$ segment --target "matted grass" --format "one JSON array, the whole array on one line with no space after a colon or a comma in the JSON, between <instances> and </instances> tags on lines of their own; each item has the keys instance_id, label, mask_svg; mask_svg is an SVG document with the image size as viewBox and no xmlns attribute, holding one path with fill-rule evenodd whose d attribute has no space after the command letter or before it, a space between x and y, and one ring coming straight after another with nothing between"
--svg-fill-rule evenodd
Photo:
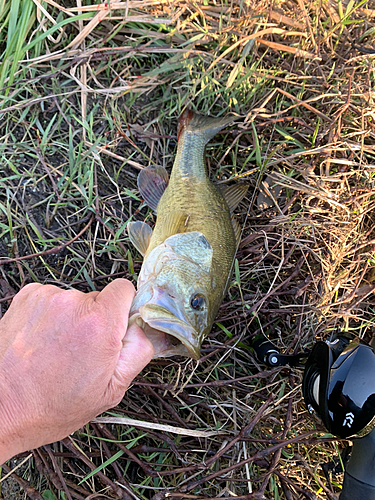
<instances>
[{"instance_id":1,"label":"matted grass","mask_svg":"<svg viewBox=\"0 0 375 500\"><path fill-rule=\"evenodd\" d=\"M233 111L244 117L243 122L225 130L207 146L207 159L211 177L218 182L235 182L239 177L251 186L237 213L243 229L232 283L210 335L204 343L200 362L176 358L152 362L137 378L120 405L102 417L132 417L131 425L95 422L61 442L20 456L3 467L3 475L25 459L24 464L1 484L4 499L17 498L13 480L25 489L23 494L37 500L109 498L138 499L335 499L343 479L339 455L349 444L335 439L308 415L301 398L302 369L277 368L269 371L255 361L249 345L259 331L266 332L283 352L301 352L340 328L371 342L374 334L375 244L375 195L374 62L375 2L302 1L136 1L107 3L1 0L0 5L0 126L2 139L0 147L0 305L4 311L16 292L28 282L52 283L85 291L102 289L114 276L135 280L142 261L129 242L125 228L130 218L154 223L156 217L141 201L136 186L138 170L153 163L171 168L176 148L177 118L185 107L215 115ZM261 210L257 199L263 180L283 186L274 206Z\"/></svg>"}]
</instances>

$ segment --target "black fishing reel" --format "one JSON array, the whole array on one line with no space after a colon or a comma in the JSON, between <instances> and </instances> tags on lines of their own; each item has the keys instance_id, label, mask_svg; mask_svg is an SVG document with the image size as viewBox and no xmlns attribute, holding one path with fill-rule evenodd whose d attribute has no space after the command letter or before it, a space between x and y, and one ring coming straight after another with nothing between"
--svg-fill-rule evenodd
<instances>
[{"instance_id":1,"label":"black fishing reel","mask_svg":"<svg viewBox=\"0 0 375 500\"><path fill-rule=\"evenodd\" d=\"M369 433L375 425L375 354L370 346L349 340L344 337L338 337L332 341L318 342L311 351L305 366L302 389L307 408L311 412L316 412L321 418L327 430L333 434L342 438L361 437Z\"/></svg>"},{"instance_id":2,"label":"black fishing reel","mask_svg":"<svg viewBox=\"0 0 375 500\"><path fill-rule=\"evenodd\" d=\"M346 468L343 487L339 500L375 500L375 353L371 347L358 341L351 340L343 336L337 336L329 341L318 341L310 352L297 355L283 355L265 336L256 338L252 346L259 360L269 366L273 367L287 364L293 367L301 363L301 359L308 356L305 366L302 387L303 394L308 411L318 415L329 432L339 437L353 439L353 448L351 457Z\"/></svg>"}]
</instances>

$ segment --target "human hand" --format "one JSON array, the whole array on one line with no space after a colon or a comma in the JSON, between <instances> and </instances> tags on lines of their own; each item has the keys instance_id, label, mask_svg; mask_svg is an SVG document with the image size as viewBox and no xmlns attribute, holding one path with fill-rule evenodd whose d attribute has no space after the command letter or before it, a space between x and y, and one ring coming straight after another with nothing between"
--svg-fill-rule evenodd
<instances>
[{"instance_id":1,"label":"human hand","mask_svg":"<svg viewBox=\"0 0 375 500\"><path fill-rule=\"evenodd\" d=\"M128 314L135 292L133 285L128 280L116 279L100 292L83 293L76 290L62 290L52 285L31 284L24 287L15 297L9 309L0 322L0 464L18 453L62 439L88 422L103 411L119 403L132 380L152 358L154 350L151 343L138 326L134 325L127 330Z\"/></svg>"}]
</instances>

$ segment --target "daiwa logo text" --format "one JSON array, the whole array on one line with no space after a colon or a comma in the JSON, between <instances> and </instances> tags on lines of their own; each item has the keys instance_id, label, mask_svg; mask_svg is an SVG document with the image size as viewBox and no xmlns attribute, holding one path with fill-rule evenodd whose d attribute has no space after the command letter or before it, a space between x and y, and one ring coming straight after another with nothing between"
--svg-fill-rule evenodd
<instances>
[{"instance_id":1,"label":"daiwa logo text","mask_svg":"<svg viewBox=\"0 0 375 500\"><path fill-rule=\"evenodd\" d=\"M348 426L346 427L351 428L352 425L354 420L354 414L350 412L346 414L345 417L343 424L343 426Z\"/></svg>"}]
</instances>

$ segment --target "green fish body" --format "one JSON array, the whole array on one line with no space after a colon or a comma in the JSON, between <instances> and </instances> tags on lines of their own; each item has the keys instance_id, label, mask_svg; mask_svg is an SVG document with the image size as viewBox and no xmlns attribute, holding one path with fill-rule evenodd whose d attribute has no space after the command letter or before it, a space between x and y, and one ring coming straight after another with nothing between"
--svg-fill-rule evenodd
<instances>
[{"instance_id":1,"label":"green fish body","mask_svg":"<svg viewBox=\"0 0 375 500\"><path fill-rule=\"evenodd\" d=\"M233 121L233 117L217 118L205 117L186 110L179 120L178 144L177 153L169 182L166 172L160 167L144 169L139 175L138 186L141 194L150 207L157 210L157 221L153 232L147 224L140 222L129 223L128 228L130 240L145 257L137 284L138 290L130 312L130 324L135 322L143 329L154 345L156 358L179 354L199 359L201 343L209 333L227 288L235 255L240 229L234 220L231 212L246 193L247 188L242 185L232 186L221 191L209 180L204 161L204 151L206 143L227 124Z\"/></svg>"}]
</instances>

